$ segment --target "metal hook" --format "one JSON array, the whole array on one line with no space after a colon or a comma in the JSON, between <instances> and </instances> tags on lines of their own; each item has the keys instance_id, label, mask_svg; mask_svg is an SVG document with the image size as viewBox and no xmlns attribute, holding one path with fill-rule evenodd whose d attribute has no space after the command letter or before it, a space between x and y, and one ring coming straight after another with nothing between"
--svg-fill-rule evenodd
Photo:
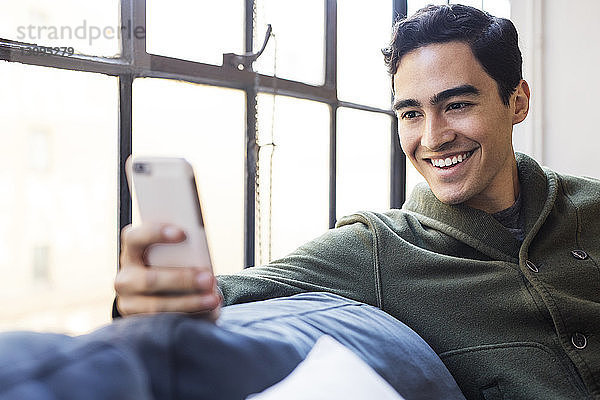
<instances>
[{"instance_id":1,"label":"metal hook","mask_svg":"<svg viewBox=\"0 0 600 400\"><path fill-rule=\"evenodd\" d=\"M253 62L257 60L264 51L270 38L272 35L272 28L271 24L268 24L267 29L262 47L258 52L254 53L247 53L240 55L233 53L227 53L223 54L223 65L230 66L242 70L251 69Z\"/></svg>"}]
</instances>

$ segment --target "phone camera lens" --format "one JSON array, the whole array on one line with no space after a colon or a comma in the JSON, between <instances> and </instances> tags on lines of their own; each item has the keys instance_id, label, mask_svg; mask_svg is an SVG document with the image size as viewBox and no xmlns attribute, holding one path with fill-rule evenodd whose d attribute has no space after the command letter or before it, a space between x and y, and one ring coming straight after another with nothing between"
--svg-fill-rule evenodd
<instances>
[{"instance_id":1,"label":"phone camera lens","mask_svg":"<svg viewBox=\"0 0 600 400\"><path fill-rule=\"evenodd\" d=\"M137 173L143 174L147 174L150 172L147 164L143 163L134 163L133 168L134 172Z\"/></svg>"}]
</instances>

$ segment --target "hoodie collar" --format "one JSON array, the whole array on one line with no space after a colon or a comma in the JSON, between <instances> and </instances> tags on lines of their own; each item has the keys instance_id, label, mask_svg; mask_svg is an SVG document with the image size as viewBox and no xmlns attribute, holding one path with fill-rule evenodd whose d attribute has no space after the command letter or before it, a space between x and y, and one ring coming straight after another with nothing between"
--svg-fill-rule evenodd
<instances>
[{"instance_id":1,"label":"hoodie collar","mask_svg":"<svg viewBox=\"0 0 600 400\"><path fill-rule=\"evenodd\" d=\"M522 244L501 224L490 214L463 204L453 205L448 205L439 201L426 183L417 185L403 208L407 212L411 213L425 225L441 231L475 248L492 258L512 262L518 261L521 246L527 248L545 220L553 206L556 197L557 187L557 178L554 172L542 169L536 161L524 154L516 153L522 203L521 210L525 233L525 240Z\"/></svg>"}]
</instances>

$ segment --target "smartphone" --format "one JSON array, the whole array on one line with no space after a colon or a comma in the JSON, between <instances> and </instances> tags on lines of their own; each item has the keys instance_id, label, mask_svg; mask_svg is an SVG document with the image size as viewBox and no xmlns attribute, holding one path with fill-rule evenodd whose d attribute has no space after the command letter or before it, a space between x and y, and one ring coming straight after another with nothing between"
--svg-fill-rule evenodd
<instances>
[{"instance_id":1,"label":"smartphone","mask_svg":"<svg viewBox=\"0 0 600 400\"><path fill-rule=\"evenodd\" d=\"M186 239L181 243L158 244L150 246L146 253L146 262L152 266L167 266L212 267L207 239L204 227L199 196L192 166L184 158L164 157L134 157L130 156L126 162L126 173L134 206L142 223L161 223L173 225L182 229L185 233Z\"/></svg>"}]
</instances>

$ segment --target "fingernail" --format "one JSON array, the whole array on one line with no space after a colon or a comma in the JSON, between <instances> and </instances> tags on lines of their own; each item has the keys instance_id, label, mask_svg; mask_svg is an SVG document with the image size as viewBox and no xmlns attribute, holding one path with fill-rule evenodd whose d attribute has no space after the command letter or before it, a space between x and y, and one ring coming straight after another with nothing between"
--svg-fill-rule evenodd
<instances>
[{"instance_id":1,"label":"fingernail","mask_svg":"<svg viewBox=\"0 0 600 400\"><path fill-rule=\"evenodd\" d=\"M202 287L204 287L208 285L212 278L211 274L207 273L201 273L196 276L196 283Z\"/></svg>"},{"instance_id":2,"label":"fingernail","mask_svg":"<svg viewBox=\"0 0 600 400\"><path fill-rule=\"evenodd\" d=\"M178 238L180 234L180 230L172 226L166 226L162 229L162 233L165 238L170 240L174 240Z\"/></svg>"}]
</instances>

